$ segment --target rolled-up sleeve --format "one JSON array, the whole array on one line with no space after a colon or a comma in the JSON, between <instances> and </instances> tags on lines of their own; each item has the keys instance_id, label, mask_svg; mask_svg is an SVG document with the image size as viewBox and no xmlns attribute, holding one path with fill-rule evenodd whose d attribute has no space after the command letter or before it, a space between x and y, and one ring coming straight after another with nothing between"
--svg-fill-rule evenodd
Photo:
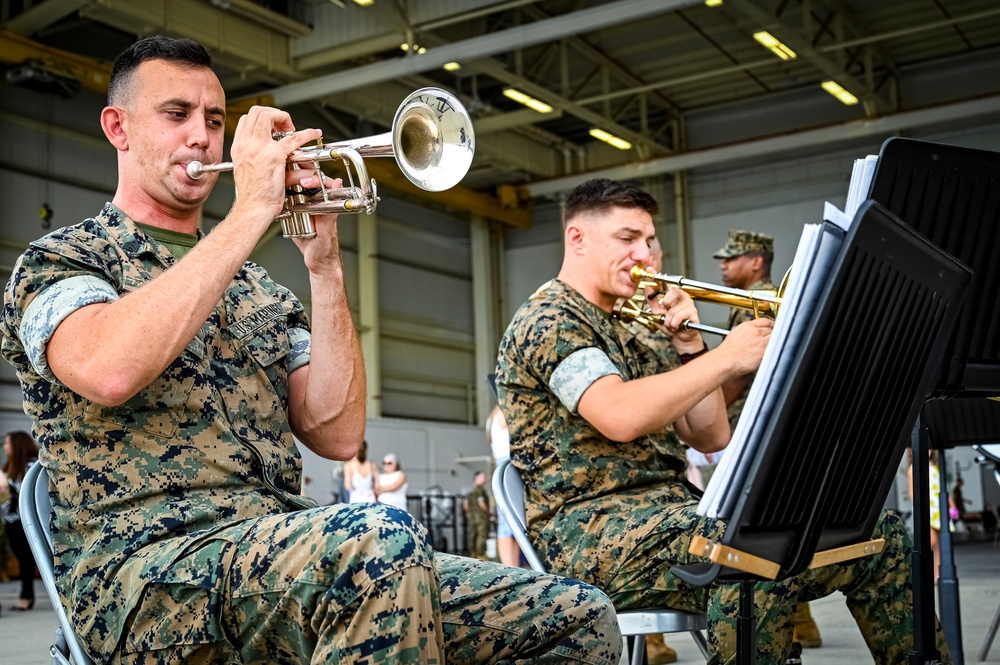
<instances>
[{"instance_id":1,"label":"rolled-up sleeve","mask_svg":"<svg viewBox=\"0 0 1000 665\"><path fill-rule=\"evenodd\" d=\"M47 345L58 326L70 315L81 308L92 304L112 302L119 299L119 295L111 284L91 275L77 275L54 282L36 295L25 310L19 327L18 334L26 354L37 373L43 378L50 381L57 380L50 370L46 355Z\"/></svg>"},{"instance_id":2,"label":"rolled-up sleeve","mask_svg":"<svg viewBox=\"0 0 1000 665\"><path fill-rule=\"evenodd\" d=\"M286 361L286 370L288 374L301 367L310 363L311 341L311 334L309 330L304 328L293 327L288 330L290 346L291 348Z\"/></svg>"},{"instance_id":3,"label":"rolled-up sleeve","mask_svg":"<svg viewBox=\"0 0 1000 665\"><path fill-rule=\"evenodd\" d=\"M595 347L589 347L576 350L560 362L552 374L549 385L553 393L571 413L577 413L577 407L583 394L596 380L609 375L622 375L604 351Z\"/></svg>"}]
</instances>

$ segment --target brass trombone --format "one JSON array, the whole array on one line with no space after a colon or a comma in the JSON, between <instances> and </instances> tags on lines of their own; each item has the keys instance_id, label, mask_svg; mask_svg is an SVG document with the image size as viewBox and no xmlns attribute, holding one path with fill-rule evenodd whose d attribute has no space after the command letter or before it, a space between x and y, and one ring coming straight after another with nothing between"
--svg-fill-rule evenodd
<instances>
[{"instance_id":1,"label":"brass trombone","mask_svg":"<svg viewBox=\"0 0 1000 665\"><path fill-rule=\"evenodd\" d=\"M390 132L364 138L325 144L320 139L315 146L304 146L288 155L288 168L297 169L302 164L311 164L318 170L320 161L342 160L347 172L348 187L327 188L320 178L320 187L307 191L290 192L280 215L284 238L313 237L315 233L310 213L373 213L378 202L376 181L368 176L363 158L376 157L394 157L403 174L415 185L427 191L443 191L456 185L467 173L475 153L475 139L470 116L460 101L447 91L435 88L422 88L410 94L398 107ZM233 170L232 161L206 165L193 160L187 167L188 177L197 180L205 174ZM287 134L278 131L274 136L278 139ZM351 167L359 179L355 185Z\"/></svg>"},{"instance_id":2,"label":"brass trombone","mask_svg":"<svg viewBox=\"0 0 1000 665\"><path fill-rule=\"evenodd\" d=\"M634 321L654 331L659 330L666 317L654 313L646 307L642 291L647 287L651 287L664 292L669 288L681 288L693 299L752 310L755 318L774 318L782 301L790 272L786 272L778 289L747 290L715 285L690 279L677 275L656 273L636 264L630 271L630 276L640 292L635 296L616 305L614 315L626 322ZM725 336L729 332L723 329L685 320L683 327Z\"/></svg>"}]
</instances>

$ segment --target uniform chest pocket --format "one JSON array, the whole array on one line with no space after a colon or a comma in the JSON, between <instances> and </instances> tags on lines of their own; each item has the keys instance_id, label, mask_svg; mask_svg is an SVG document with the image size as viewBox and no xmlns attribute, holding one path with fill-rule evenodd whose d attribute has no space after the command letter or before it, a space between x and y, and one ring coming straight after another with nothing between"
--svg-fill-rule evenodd
<instances>
[{"instance_id":1,"label":"uniform chest pocket","mask_svg":"<svg viewBox=\"0 0 1000 665\"><path fill-rule=\"evenodd\" d=\"M188 404L196 378L203 373L206 348L204 340L196 336L176 359L149 385L122 405L107 407L91 402L84 411L84 421L92 423L112 423L121 429L143 432L154 436L168 438L174 435L180 422L187 418ZM106 425L100 425L105 431L109 429Z\"/></svg>"},{"instance_id":2,"label":"uniform chest pocket","mask_svg":"<svg viewBox=\"0 0 1000 665\"><path fill-rule=\"evenodd\" d=\"M282 317L270 321L235 341L232 362L227 366L226 376L221 380L220 388L232 421L239 427L248 426L252 429L260 428L271 430L287 420L285 415L288 401L288 387L286 363L290 349L286 319Z\"/></svg>"}]
</instances>

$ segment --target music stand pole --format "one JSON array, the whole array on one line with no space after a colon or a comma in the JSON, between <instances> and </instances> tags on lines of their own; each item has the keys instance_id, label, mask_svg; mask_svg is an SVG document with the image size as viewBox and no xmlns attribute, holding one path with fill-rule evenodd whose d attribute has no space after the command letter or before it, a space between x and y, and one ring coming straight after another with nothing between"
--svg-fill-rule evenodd
<instances>
[{"instance_id":1,"label":"music stand pole","mask_svg":"<svg viewBox=\"0 0 1000 665\"><path fill-rule=\"evenodd\" d=\"M753 665L756 661L756 648L757 638L755 608L754 600L756 580L741 580L740 585L739 598L739 613L737 617L737 665Z\"/></svg>"},{"instance_id":2,"label":"music stand pole","mask_svg":"<svg viewBox=\"0 0 1000 665\"><path fill-rule=\"evenodd\" d=\"M910 665L939 665L940 653L936 650L935 631L933 569L933 555L930 545L929 494L929 477L926 471L929 447L929 434L918 417L911 437L912 459L912 506L914 541L912 556L912 582L914 642L909 661Z\"/></svg>"},{"instance_id":3,"label":"music stand pole","mask_svg":"<svg viewBox=\"0 0 1000 665\"><path fill-rule=\"evenodd\" d=\"M954 563L953 540L950 527L951 525L947 467L945 451L942 447L939 452L940 486L939 504L941 508L941 529L939 539L941 568L937 586L939 597L941 626L949 647L949 651L953 665L964 665L964 653L962 645L962 635L960 613L959 591L956 567Z\"/></svg>"}]
</instances>

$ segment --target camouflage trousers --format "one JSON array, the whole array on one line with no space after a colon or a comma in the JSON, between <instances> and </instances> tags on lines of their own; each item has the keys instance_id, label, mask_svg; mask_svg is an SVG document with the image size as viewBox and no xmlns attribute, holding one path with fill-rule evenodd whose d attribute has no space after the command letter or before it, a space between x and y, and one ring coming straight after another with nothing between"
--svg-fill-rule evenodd
<instances>
[{"instance_id":1,"label":"camouflage trousers","mask_svg":"<svg viewBox=\"0 0 1000 665\"><path fill-rule=\"evenodd\" d=\"M845 595L847 604L877 665L906 664L913 645L912 587L910 577L912 543L898 514L883 510L872 537L886 539L883 553L806 571L792 578L778 582L762 582L755 585L755 601L757 624L757 664L783 665L790 652L796 603L818 599L839 590ZM739 584L720 584L707 588L692 588L670 573L672 565L705 561L687 553L691 540L697 534L717 541L724 532L724 523L695 514L696 504L689 501L663 507L668 514L660 529L642 541L641 551L633 551L609 583L601 585L618 609L665 606L688 611L708 613L710 665L735 662L737 638L736 622L739 606ZM939 625L936 642L944 663L951 663Z\"/></svg>"},{"instance_id":2,"label":"camouflage trousers","mask_svg":"<svg viewBox=\"0 0 1000 665\"><path fill-rule=\"evenodd\" d=\"M596 588L574 581L431 551L426 531L405 512L382 504L350 504L257 518L234 526L235 536L222 528L175 564L211 570L215 562L201 562L200 557L220 552L229 572L222 584L149 585L140 605L131 612L119 649L109 658L111 663L305 663L398 664L574 662L608 665L618 662L622 642L610 600Z\"/></svg>"},{"instance_id":3,"label":"camouflage trousers","mask_svg":"<svg viewBox=\"0 0 1000 665\"><path fill-rule=\"evenodd\" d=\"M469 542L469 555L474 558L484 558L486 554L486 545L488 537L489 527L489 522L485 519L470 519L467 523L467 530Z\"/></svg>"}]
</instances>

